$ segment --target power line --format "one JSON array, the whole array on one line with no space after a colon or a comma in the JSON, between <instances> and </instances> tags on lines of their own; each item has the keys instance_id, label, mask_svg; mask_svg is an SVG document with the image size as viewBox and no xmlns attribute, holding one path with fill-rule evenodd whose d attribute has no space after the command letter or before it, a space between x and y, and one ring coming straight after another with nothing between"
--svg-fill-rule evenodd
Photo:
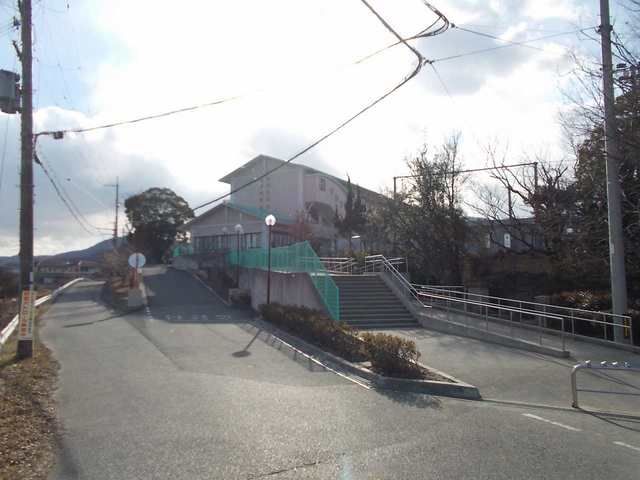
<instances>
[{"instance_id":1,"label":"power line","mask_svg":"<svg viewBox=\"0 0 640 480\"><path fill-rule=\"evenodd\" d=\"M417 56L418 62L415 69L399 83L340 124L323 135L315 141L282 163L261 175L235 189L231 190L227 193L197 206L193 208L194 211L215 203L259 181L278 170L289 164L333 135L345 127L357 118L369 110L395 92L407 83L419 73L424 63L424 56L412 46L396 32L376 10L365 0L361 0L365 5L393 35L413 53ZM440 14L443 18L446 25L450 24L444 15Z\"/></svg>"},{"instance_id":2,"label":"power line","mask_svg":"<svg viewBox=\"0 0 640 480\"><path fill-rule=\"evenodd\" d=\"M50 165L48 169L45 164L36 152L34 152L35 162L40 165L53 187L56 193L76 220L86 232L93 235L96 234L88 229L91 228L97 231L103 229L94 225L88 221L74 202L71 197L62 184L54 169Z\"/></svg>"},{"instance_id":3,"label":"power line","mask_svg":"<svg viewBox=\"0 0 640 480\"><path fill-rule=\"evenodd\" d=\"M34 152L35 158L35 162L40 166L52 185L56 193L78 224L80 225L85 232L91 235L95 234L89 230L80 219L72 208L67 201L60 190L47 169L38 157L37 153Z\"/></svg>"},{"instance_id":4,"label":"power line","mask_svg":"<svg viewBox=\"0 0 640 480\"><path fill-rule=\"evenodd\" d=\"M525 46L530 43L541 41L566 35L578 33L582 33L586 31L591 30L596 27L588 27L575 30L544 36L529 40L486 48L449 56L428 60L431 63L441 62L465 57L488 52L511 47L516 46Z\"/></svg>"},{"instance_id":5,"label":"power line","mask_svg":"<svg viewBox=\"0 0 640 480\"><path fill-rule=\"evenodd\" d=\"M482 32L477 31L456 25L454 28L462 31L480 36L491 39L496 40L510 44L515 46L519 46L544 52L545 50L542 48L534 46L521 42L508 40L494 35Z\"/></svg>"}]
</instances>

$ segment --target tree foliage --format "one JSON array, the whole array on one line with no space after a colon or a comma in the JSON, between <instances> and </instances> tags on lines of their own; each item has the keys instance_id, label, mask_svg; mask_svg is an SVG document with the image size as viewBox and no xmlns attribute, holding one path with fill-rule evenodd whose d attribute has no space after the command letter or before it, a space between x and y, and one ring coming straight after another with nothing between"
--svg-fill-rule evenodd
<instances>
[{"instance_id":1,"label":"tree foliage","mask_svg":"<svg viewBox=\"0 0 640 480\"><path fill-rule=\"evenodd\" d=\"M334 220L334 224L341 236L348 239L350 248L352 250L352 236L355 234L363 234L367 223L367 212L366 207L360 195L360 189L358 185L354 188L348 176L347 187L347 196L344 207L345 211L342 218L336 209Z\"/></svg>"},{"instance_id":2,"label":"tree foliage","mask_svg":"<svg viewBox=\"0 0 640 480\"><path fill-rule=\"evenodd\" d=\"M454 135L433 153L428 145L424 145L415 156L406 159L412 177L408 184L391 203L385 215L388 219L395 218L392 224L396 243L404 253L410 257L419 280L431 283L458 284L462 278L462 262L465 250L467 226L461 206L462 202L461 187L466 179L459 171L461 167L459 152L460 135Z\"/></svg>"},{"instance_id":3,"label":"tree foliage","mask_svg":"<svg viewBox=\"0 0 640 480\"><path fill-rule=\"evenodd\" d=\"M144 192L127 198L125 202L125 211L132 228L130 241L137 249L141 250L153 260L159 261L178 237L180 236L179 227L194 217L194 213L185 200L170 189L166 188L150 188Z\"/></svg>"}]
</instances>

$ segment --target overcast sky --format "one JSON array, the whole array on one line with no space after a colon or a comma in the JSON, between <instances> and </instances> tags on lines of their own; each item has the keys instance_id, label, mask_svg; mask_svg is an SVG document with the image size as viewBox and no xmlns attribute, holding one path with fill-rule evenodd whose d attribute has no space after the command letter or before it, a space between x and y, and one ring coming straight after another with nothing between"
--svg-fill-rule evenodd
<instances>
[{"instance_id":1,"label":"overcast sky","mask_svg":"<svg viewBox=\"0 0 640 480\"><path fill-rule=\"evenodd\" d=\"M110 229L113 221L113 189L104 186L120 178L123 197L154 186L168 186L195 205L229 190L216 180L261 152L286 159L402 79L414 68L415 58L401 45L356 66L352 62L394 40L359 0L212 0L173 2L158 0L44 0L34 3L34 73L36 130L92 126L238 95L239 100L193 112L87 134L70 135L59 141L41 137L37 150L91 225ZM524 152L542 153L556 160L568 154L557 117L566 106L562 95L573 67L566 52L597 56L598 44L576 33L530 44L542 50L515 46L435 64L446 90L430 67L370 112L301 158L300 162L342 176L374 190L390 187L392 176L406 173L404 158L426 141L436 144L453 131L462 132L465 167L486 166L481 147L492 141L508 146L510 157L516 163ZM434 5L458 25L514 41L522 41L599 24L597 0L434 0ZM88 246L103 238L96 230L86 233L72 218L40 170L36 168L36 254L49 254ZM18 253L18 218L19 116L0 115L0 139L5 160L0 189L0 256ZM441 35L414 43L427 59L435 59L504 44L454 28ZM436 19L420 0L378 0L371 2L401 34L409 36ZM0 68L19 71L11 41L20 37L4 28L17 13L13 1L1 0L0 5Z\"/></svg>"}]
</instances>

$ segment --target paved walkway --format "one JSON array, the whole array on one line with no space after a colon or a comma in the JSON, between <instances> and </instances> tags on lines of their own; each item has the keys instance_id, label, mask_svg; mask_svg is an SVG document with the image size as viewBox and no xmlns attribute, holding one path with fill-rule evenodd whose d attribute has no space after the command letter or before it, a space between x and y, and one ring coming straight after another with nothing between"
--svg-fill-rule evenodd
<instances>
[{"instance_id":1,"label":"paved walkway","mask_svg":"<svg viewBox=\"0 0 640 480\"><path fill-rule=\"evenodd\" d=\"M58 398L62 431L58 464L51 478L64 480L205 479L438 479L461 478L524 480L535 478L582 479L636 479L640 466L640 427L631 423L611 423L587 415L372 390L366 389L322 369L309 369L240 328L247 315L224 305L186 274L154 267L144 270L151 302L149 310L124 316L114 315L99 302L100 284L86 282L70 289L45 313L43 338L61 364Z\"/></svg>"},{"instance_id":2,"label":"paved walkway","mask_svg":"<svg viewBox=\"0 0 640 480\"><path fill-rule=\"evenodd\" d=\"M574 364L584 360L601 361L628 361L640 364L640 355L585 342L573 341L568 344L572 355L571 359L561 359L473 339L417 328L388 331L414 340L422 354L422 362L447 372L477 386L485 398L541 403L567 407L571 405L570 371ZM587 372L583 371L578 374L579 388L613 390L631 393L640 393L640 373ZM580 393L581 404L599 409L610 410L614 409L640 413L640 397Z\"/></svg>"}]
</instances>

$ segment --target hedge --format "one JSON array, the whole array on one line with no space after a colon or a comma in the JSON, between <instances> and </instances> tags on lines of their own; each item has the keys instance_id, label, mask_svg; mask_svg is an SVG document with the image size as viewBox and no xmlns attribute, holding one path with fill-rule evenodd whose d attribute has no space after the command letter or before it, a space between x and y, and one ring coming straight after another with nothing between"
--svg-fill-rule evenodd
<instances>
[{"instance_id":1,"label":"hedge","mask_svg":"<svg viewBox=\"0 0 640 480\"><path fill-rule=\"evenodd\" d=\"M305 307L289 306L273 303L261 305L259 309L263 319L286 331L345 359L354 362L370 361L373 370L382 375L406 378L425 378L425 371L416 363L420 355L414 342L394 335L365 333L360 335L347 324L334 321L322 312Z\"/></svg>"}]
</instances>

